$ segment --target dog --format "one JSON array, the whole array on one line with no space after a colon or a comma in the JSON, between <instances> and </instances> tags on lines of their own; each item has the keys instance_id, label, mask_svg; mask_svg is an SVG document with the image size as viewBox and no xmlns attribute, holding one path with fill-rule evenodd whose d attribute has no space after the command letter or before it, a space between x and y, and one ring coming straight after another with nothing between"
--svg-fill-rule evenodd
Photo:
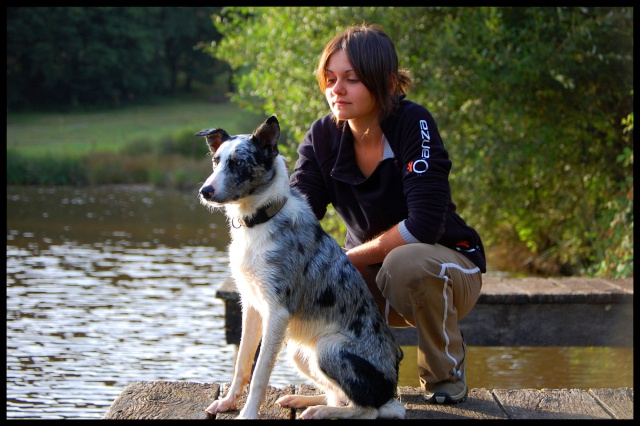
<instances>
[{"instance_id":1,"label":"dog","mask_svg":"<svg viewBox=\"0 0 640 426\"><path fill-rule=\"evenodd\" d=\"M280 129L276 115L266 119L253 133L231 136L221 128L203 130L195 134L205 138L212 156L213 172L199 190L199 201L212 210L223 208L230 226L229 258L231 273L240 295L242 310L242 333L232 380L226 396L213 402L206 410L211 414L234 410L245 385L250 382L247 400L238 417L244 419L257 418L275 362L285 342L292 363L325 394L315 396L287 395L275 401L281 406L291 408L306 408L299 417L303 419L343 418L405 418L405 406L396 399L399 364L403 356L365 282L338 243L323 230L302 193L290 186L286 163L278 148ZM253 372L252 367L258 346L260 347Z\"/></svg>"}]
</instances>

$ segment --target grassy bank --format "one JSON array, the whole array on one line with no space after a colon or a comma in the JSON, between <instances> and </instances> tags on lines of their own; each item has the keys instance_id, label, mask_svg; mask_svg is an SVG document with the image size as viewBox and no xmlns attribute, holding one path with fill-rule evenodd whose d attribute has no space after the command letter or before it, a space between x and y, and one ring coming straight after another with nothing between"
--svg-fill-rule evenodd
<instances>
[{"instance_id":1,"label":"grassy bank","mask_svg":"<svg viewBox=\"0 0 640 426\"><path fill-rule=\"evenodd\" d=\"M136 183L170 186L180 188L200 181L211 168L206 156L207 150L203 138L192 135L203 128L222 127L230 133L251 132L265 118L247 112L230 103L215 103L198 99L177 100L170 100L152 105L126 107L106 111L82 113L28 113L7 115L7 183L21 185L81 185Z\"/></svg>"}]
</instances>

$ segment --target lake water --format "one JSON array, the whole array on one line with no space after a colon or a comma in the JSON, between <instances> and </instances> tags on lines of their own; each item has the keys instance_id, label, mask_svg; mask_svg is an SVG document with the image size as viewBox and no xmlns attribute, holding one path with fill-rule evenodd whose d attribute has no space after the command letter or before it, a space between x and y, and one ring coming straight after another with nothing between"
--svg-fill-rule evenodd
<instances>
[{"instance_id":1,"label":"lake water","mask_svg":"<svg viewBox=\"0 0 640 426\"><path fill-rule=\"evenodd\" d=\"M221 382L230 380L235 347L226 343L224 336L224 305L214 294L229 273L226 256L228 233L223 213L211 213L198 203L195 193L130 186L125 187L63 188L7 187L7 412L8 419L100 419L120 392L133 381L174 381ZM557 347L468 347L467 376L469 388L600 388L633 387L633 348ZM400 386L418 386L415 347L403 347L406 356L401 366ZM271 386L307 383L289 369L281 357L271 378Z\"/></svg>"}]
</instances>

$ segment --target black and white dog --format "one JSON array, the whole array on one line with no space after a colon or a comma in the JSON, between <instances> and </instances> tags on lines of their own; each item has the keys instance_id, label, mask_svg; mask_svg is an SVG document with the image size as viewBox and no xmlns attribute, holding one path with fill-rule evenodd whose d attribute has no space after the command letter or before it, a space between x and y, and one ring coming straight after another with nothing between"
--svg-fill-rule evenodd
<instances>
[{"instance_id":1,"label":"black and white dog","mask_svg":"<svg viewBox=\"0 0 640 426\"><path fill-rule=\"evenodd\" d=\"M278 149L280 126L275 116L271 116L251 134L231 136L222 129L208 129L195 134L205 137L213 158L213 171L200 190L200 202L213 209L223 207L230 223L231 243L229 247L230 268L242 302L242 334L233 379L225 397L214 401L206 410L212 414L234 410L245 385L251 381L246 403L238 418L257 418L278 355L285 341L293 364L325 393L315 396L287 395L277 401L282 407L298 408L309 407L300 416L305 419L338 418L405 418L405 408L396 398L399 363L404 355L391 334L367 286L338 243L323 230L303 195L290 187L286 164ZM252 366L259 343L260 349L252 376Z\"/></svg>"}]
</instances>

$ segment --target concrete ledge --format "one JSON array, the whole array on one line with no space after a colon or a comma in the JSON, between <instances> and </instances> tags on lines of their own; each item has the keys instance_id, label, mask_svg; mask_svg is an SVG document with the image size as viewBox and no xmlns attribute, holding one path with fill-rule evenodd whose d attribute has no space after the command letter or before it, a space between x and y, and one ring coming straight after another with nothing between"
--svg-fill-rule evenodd
<instances>
[{"instance_id":1,"label":"concrete ledge","mask_svg":"<svg viewBox=\"0 0 640 426\"><path fill-rule=\"evenodd\" d=\"M568 278L485 278L482 291L477 304L467 316L460 321L460 326L468 345L479 346L633 346L633 279L611 280L572 277ZM391 329L401 344L416 345L417 334L414 328Z\"/></svg>"},{"instance_id":2,"label":"concrete ledge","mask_svg":"<svg viewBox=\"0 0 640 426\"><path fill-rule=\"evenodd\" d=\"M476 306L460 323L467 344L475 346L633 346L633 279L559 278L504 278L484 277L482 291ZM238 296L232 279L228 278L222 284L215 295L225 302L225 323L226 339L229 344L239 344L241 329L241 310ZM391 329L400 345L415 345L417 341L416 329L410 327Z\"/></svg>"},{"instance_id":3,"label":"concrete ledge","mask_svg":"<svg viewBox=\"0 0 640 426\"><path fill-rule=\"evenodd\" d=\"M398 398L405 406L407 419L633 419L633 408L634 392L633 388L579 390L573 389L471 389L466 402L454 405L441 405L425 403L419 388L398 387ZM122 391L105 414L104 419L116 420L131 419L201 419L212 418L204 410L213 400L225 395L229 383L157 382L134 382ZM318 394L314 387L307 385L296 386L290 385L283 389L269 387L265 402L261 407L259 415L261 419L295 420L302 410L285 409L275 404L275 400L284 394ZM214 420L235 419L246 400L247 388L241 398L237 410L218 414Z\"/></svg>"}]
</instances>

